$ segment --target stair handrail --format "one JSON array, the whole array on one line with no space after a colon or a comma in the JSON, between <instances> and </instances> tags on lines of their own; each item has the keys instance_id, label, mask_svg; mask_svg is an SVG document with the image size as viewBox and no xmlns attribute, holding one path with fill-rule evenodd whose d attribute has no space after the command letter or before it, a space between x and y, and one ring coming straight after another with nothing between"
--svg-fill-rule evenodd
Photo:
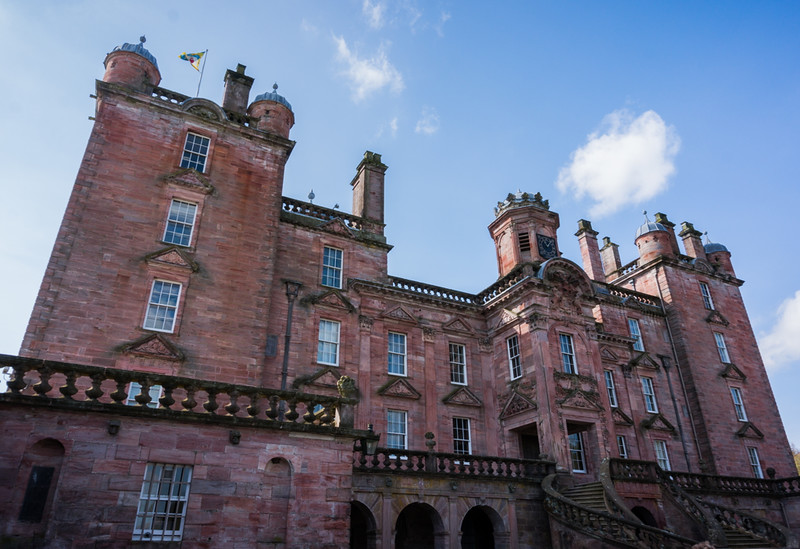
<instances>
[{"instance_id":1,"label":"stair handrail","mask_svg":"<svg viewBox=\"0 0 800 549\"><path fill-rule=\"evenodd\" d=\"M773 545L787 549L799 549L798 539L788 528L754 515L715 503L700 499L699 503L709 509L716 521L720 524L734 530L744 533Z\"/></svg>"},{"instance_id":2,"label":"stair handrail","mask_svg":"<svg viewBox=\"0 0 800 549\"><path fill-rule=\"evenodd\" d=\"M689 549L698 542L673 533L615 516L608 512L594 510L579 504L560 494L555 487L558 473L551 473L542 482L542 487L545 493L545 508L550 516L577 531L598 539L603 539L629 545L641 549L649 549L656 547L667 549Z\"/></svg>"},{"instance_id":3,"label":"stair handrail","mask_svg":"<svg viewBox=\"0 0 800 549\"><path fill-rule=\"evenodd\" d=\"M609 458L604 458L600 464L599 480L603 488L605 502L610 511L615 514L633 522L642 523L640 519L628 508L623 499L617 492L611 476Z\"/></svg>"}]
</instances>

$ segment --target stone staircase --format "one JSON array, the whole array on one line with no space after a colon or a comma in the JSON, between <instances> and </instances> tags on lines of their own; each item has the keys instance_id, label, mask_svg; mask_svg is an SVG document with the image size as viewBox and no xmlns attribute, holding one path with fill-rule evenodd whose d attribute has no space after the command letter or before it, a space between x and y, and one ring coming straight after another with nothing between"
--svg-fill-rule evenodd
<instances>
[{"instance_id":1,"label":"stone staircase","mask_svg":"<svg viewBox=\"0 0 800 549\"><path fill-rule=\"evenodd\" d=\"M728 543L727 547L731 549L749 549L774 548L775 545L766 542L746 533L730 528L724 528L725 533Z\"/></svg>"},{"instance_id":2,"label":"stone staircase","mask_svg":"<svg viewBox=\"0 0 800 549\"><path fill-rule=\"evenodd\" d=\"M601 482L591 482L575 486L562 492L563 496L579 504L594 510L608 512L605 501L604 490Z\"/></svg>"}]
</instances>

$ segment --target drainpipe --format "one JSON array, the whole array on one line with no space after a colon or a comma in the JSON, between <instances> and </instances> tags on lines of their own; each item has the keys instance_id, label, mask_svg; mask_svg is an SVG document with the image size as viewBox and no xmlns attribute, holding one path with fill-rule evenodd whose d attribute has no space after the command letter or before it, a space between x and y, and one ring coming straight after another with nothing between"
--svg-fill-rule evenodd
<instances>
[{"instance_id":1,"label":"drainpipe","mask_svg":"<svg viewBox=\"0 0 800 549\"><path fill-rule=\"evenodd\" d=\"M299 290L302 285L301 283L289 280L284 280L286 287L286 294L288 302L288 310L286 328L283 359L282 367L281 388L282 392L286 390L288 372L289 352L291 336L291 331L294 303L299 293Z\"/></svg>"},{"instance_id":2,"label":"drainpipe","mask_svg":"<svg viewBox=\"0 0 800 549\"><path fill-rule=\"evenodd\" d=\"M679 435L683 450L685 461L689 472L691 473L692 471L685 439L684 432L678 406L673 387L669 370L670 366L669 358L665 356L660 356L663 368L664 367L668 383L671 398L678 425Z\"/></svg>"}]
</instances>

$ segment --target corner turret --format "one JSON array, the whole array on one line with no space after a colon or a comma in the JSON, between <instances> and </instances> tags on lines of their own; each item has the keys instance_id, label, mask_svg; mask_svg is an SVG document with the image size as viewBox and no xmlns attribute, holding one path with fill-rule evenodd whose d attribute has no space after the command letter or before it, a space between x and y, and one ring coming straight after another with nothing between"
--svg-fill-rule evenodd
<instances>
[{"instance_id":1,"label":"corner turret","mask_svg":"<svg viewBox=\"0 0 800 549\"><path fill-rule=\"evenodd\" d=\"M115 47L106 57L104 61L105 72L103 78L104 82L122 84L144 93L150 93L154 87L160 83L161 78L156 59L148 50L144 48L145 36L140 36L140 44L133 44L125 43L121 46Z\"/></svg>"},{"instance_id":2,"label":"corner turret","mask_svg":"<svg viewBox=\"0 0 800 549\"><path fill-rule=\"evenodd\" d=\"M672 244L670 240L669 231L665 226L657 222L651 222L647 217L647 213L645 210L645 222L636 231L635 243L639 251L639 265L645 264L659 256L669 256L673 255Z\"/></svg>"},{"instance_id":3,"label":"corner turret","mask_svg":"<svg viewBox=\"0 0 800 549\"><path fill-rule=\"evenodd\" d=\"M255 100L248 108L248 115L258 119L256 126L259 130L274 134L288 139L290 130L293 126L295 121L293 112L290 104L284 97L277 93L278 86L277 83L273 85L273 91L264 93L257 96Z\"/></svg>"}]
</instances>

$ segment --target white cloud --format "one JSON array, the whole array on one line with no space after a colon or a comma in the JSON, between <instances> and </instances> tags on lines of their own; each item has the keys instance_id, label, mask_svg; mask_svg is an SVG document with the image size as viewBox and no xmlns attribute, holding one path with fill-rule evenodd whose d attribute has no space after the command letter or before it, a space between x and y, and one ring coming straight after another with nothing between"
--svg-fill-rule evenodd
<instances>
[{"instance_id":1,"label":"white cloud","mask_svg":"<svg viewBox=\"0 0 800 549\"><path fill-rule=\"evenodd\" d=\"M606 116L601 126L602 130L588 135L587 144L571 153L571 163L560 170L556 185L561 192L573 191L578 199L587 194L595 203L590 209L590 216L599 217L611 214L627 204L637 204L650 199L667 189L668 178L675 173L674 158L680 147L680 140L673 126L667 126L657 113L650 110L635 118L627 110L617 110Z\"/></svg>"},{"instance_id":2,"label":"white cloud","mask_svg":"<svg viewBox=\"0 0 800 549\"><path fill-rule=\"evenodd\" d=\"M396 137L397 132L398 128L398 119L399 118L395 117L390 121L390 129L392 137Z\"/></svg>"},{"instance_id":3,"label":"white cloud","mask_svg":"<svg viewBox=\"0 0 800 549\"><path fill-rule=\"evenodd\" d=\"M451 18L451 14L447 12L441 12L439 20L435 27L437 33L440 37L444 36L443 28L445 23Z\"/></svg>"},{"instance_id":4,"label":"white cloud","mask_svg":"<svg viewBox=\"0 0 800 549\"><path fill-rule=\"evenodd\" d=\"M398 128L398 117L394 117L386 124L381 124L376 133L375 137L378 138L382 137L384 133L388 128L390 134L392 138L396 137Z\"/></svg>"},{"instance_id":5,"label":"white cloud","mask_svg":"<svg viewBox=\"0 0 800 549\"><path fill-rule=\"evenodd\" d=\"M415 132L419 134L431 135L437 132L440 126L439 121L439 116L435 109L424 107L420 118L417 122L415 129Z\"/></svg>"},{"instance_id":6,"label":"white cloud","mask_svg":"<svg viewBox=\"0 0 800 549\"><path fill-rule=\"evenodd\" d=\"M379 2L374 4L368 0L364 0L362 7L362 10L370 26L375 29L379 29L383 27L384 23L385 5Z\"/></svg>"},{"instance_id":7,"label":"white cloud","mask_svg":"<svg viewBox=\"0 0 800 549\"><path fill-rule=\"evenodd\" d=\"M308 33L312 34L316 34L319 32L318 31L317 27L312 24L304 18L303 18L301 22L301 30Z\"/></svg>"},{"instance_id":8,"label":"white cloud","mask_svg":"<svg viewBox=\"0 0 800 549\"><path fill-rule=\"evenodd\" d=\"M768 333L759 338L759 345L765 365L768 370L775 371L787 367L790 363L800 361L800 290L797 290L793 297L787 298L779 307L777 311L778 320Z\"/></svg>"},{"instance_id":9,"label":"white cloud","mask_svg":"<svg viewBox=\"0 0 800 549\"><path fill-rule=\"evenodd\" d=\"M350 85L353 91L353 101L359 102L375 92L387 87L396 92L401 91L404 87L402 75L389 61L382 47L371 59L361 58L355 53L351 51L343 37L333 37L337 45L337 57L346 67L344 73L350 81Z\"/></svg>"}]
</instances>

